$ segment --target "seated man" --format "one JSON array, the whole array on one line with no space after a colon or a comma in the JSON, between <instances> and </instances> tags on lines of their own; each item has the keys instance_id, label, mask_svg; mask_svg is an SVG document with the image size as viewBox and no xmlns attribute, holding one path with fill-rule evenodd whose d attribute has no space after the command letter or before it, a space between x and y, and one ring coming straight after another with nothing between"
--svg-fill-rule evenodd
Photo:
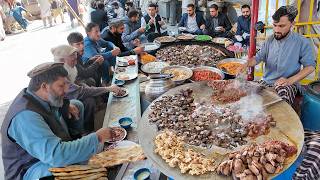
<instances>
[{"instance_id":1,"label":"seated man","mask_svg":"<svg viewBox=\"0 0 320 180\"><path fill-rule=\"evenodd\" d=\"M116 46L120 48L121 52L119 56L126 56L130 55L139 54L142 52L143 52L143 47L137 47L133 49L130 50L125 47L122 41L122 34L124 31L125 26L123 21L119 19L114 19L113 21L109 22L109 29L106 29L102 31L101 36L105 41L107 41L111 42Z\"/></svg>"},{"instance_id":2,"label":"seated man","mask_svg":"<svg viewBox=\"0 0 320 180\"><path fill-rule=\"evenodd\" d=\"M99 25L99 27L101 30L108 26L108 16L106 11L105 10L105 6L103 2L98 2L95 9L90 13L91 21L91 22Z\"/></svg>"},{"instance_id":3,"label":"seated man","mask_svg":"<svg viewBox=\"0 0 320 180\"><path fill-rule=\"evenodd\" d=\"M145 34L144 36L145 28L140 26L142 25L141 24L139 18L139 12L136 10L132 10L128 13L128 17L125 19L124 30L124 31L122 35L122 39L124 43L127 48L132 48L136 47L142 43L146 43L147 41Z\"/></svg>"},{"instance_id":4,"label":"seated man","mask_svg":"<svg viewBox=\"0 0 320 180\"><path fill-rule=\"evenodd\" d=\"M147 14L141 18L141 27L145 28L145 33L149 42L153 42L155 38L156 38L160 36L168 34L166 33L168 32L162 33L161 34L161 29L165 30L167 28L165 23L162 19L160 15L156 13L157 5L152 3L148 5L148 14Z\"/></svg>"},{"instance_id":5,"label":"seated man","mask_svg":"<svg viewBox=\"0 0 320 180\"><path fill-rule=\"evenodd\" d=\"M123 18L125 16L125 12L123 8L119 6L118 2L114 2L110 5L112 5L113 10L115 14L115 17L113 18Z\"/></svg>"},{"instance_id":6,"label":"seated man","mask_svg":"<svg viewBox=\"0 0 320 180\"><path fill-rule=\"evenodd\" d=\"M133 2L128 1L128 2L125 3L125 9L124 9L126 13L127 16L129 12L135 9Z\"/></svg>"},{"instance_id":7,"label":"seated man","mask_svg":"<svg viewBox=\"0 0 320 180\"><path fill-rule=\"evenodd\" d=\"M113 92L117 93L121 89L115 85L108 87L96 87L78 86L74 84L78 76L78 71L76 66L77 62L77 49L71 46L66 45L62 45L51 49L55 61L60 63L64 63L63 67L67 70L68 74L67 78L69 84L70 82L69 88L65 96L71 99L77 99L84 103L84 129L87 133L93 131L94 127L94 122L96 109L97 101L100 96L104 96L103 98L107 97L106 93Z\"/></svg>"},{"instance_id":8,"label":"seated man","mask_svg":"<svg viewBox=\"0 0 320 180\"><path fill-rule=\"evenodd\" d=\"M27 88L22 90L10 106L1 127L2 156L5 173L5 179L37 179L53 175L47 170L52 167L61 167L86 161L99 150L99 143L104 143L106 140L111 138L111 130L108 128L102 128L95 132L76 140L71 137L66 122L66 116L62 112L68 112L68 107L64 98L66 86L66 80L67 72L63 67L61 63L44 63L34 68L28 75L31 79Z\"/></svg>"},{"instance_id":9,"label":"seated man","mask_svg":"<svg viewBox=\"0 0 320 180\"><path fill-rule=\"evenodd\" d=\"M102 55L104 59L102 66L103 66L102 75L103 85L104 85L108 84L111 79L110 76L110 70L109 72L110 67L115 65L115 57L120 54L121 50L113 44L102 39L101 40L100 33L100 29L98 25L93 23L89 23L86 27L86 31L87 35L84 40L84 52L82 58L82 62L85 64L89 63L89 59L95 56L96 55ZM102 48L106 48L103 51Z\"/></svg>"},{"instance_id":10,"label":"seated man","mask_svg":"<svg viewBox=\"0 0 320 180\"><path fill-rule=\"evenodd\" d=\"M298 90L299 81L303 79L314 71L315 67L315 57L313 56L312 47L306 38L292 31L295 17L296 17L298 11L292 6L282 6L276 11L272 17L273 19L273 29L274 33L273 36L269 37L255 57L248 59L248 66L255 66L261 62L265 62L265 71L261 83L269 86L274 87L279 96L287 102L292 105Z\"/></svg>"},{"instance_id":11,"label":"seated man","mask_svg":"<svg viewBox=\"0 0 320 180\"><path fill-rule=\"evenodd\" d=\"M73 32L68 35L67 40L70 46L77 48L77 61L76 65L78 73L78 82L81 84L86 84L90 86L94 86L98 87L101 86L102 66L102 64L104 60L102 56L101 55L97 55L89 59L89 61L86 65L84 64L83 63L81 59L84 52L84 46L83 37L81 33L77 32ZM94 81L93 83L91 80L92 78Z\"/></svg>"},{"instance_id":12,"label":"seated man","mask_svg":"<svg viewBox=\"0 0 320 180\"><path fill-rule=\"evenodd\" d=\"M229 37L230 35L229 31L230 31L232 27L230 22L227 16L223 14L218 12L218 7L216 4L212 4L209 9L210 9L210 15L206 21L206 34L207 34L214 37Z\"/></svg>"},{"instance_id":13,"label":"seated man","mask_svg":"<svg viewBox=\"0 0 320 180\"><path fill-rule=\"evenodd\" d=\"M237 29L235 37L236 41L240 42L244 45L249 45L250 34L251 18L250 6L248 5L243 5L241 8L241 10L242 16L239 16L238 18L237 25Z\"/></svg>"},{"instance_id":14,"label":"seated man","mask_svg":"<svg viewBox=\"0 0 320 180\"><path fill-rule=\"evenodd\" d=\"M187 7L187 13L184 13L178 25L179 29L179 31L184 33L199 34L203 34L203 30L205 29L205 21L203 17L200 13L195 13L195 8L194 4L188 4Z\"/></svg>"}]
</instances>

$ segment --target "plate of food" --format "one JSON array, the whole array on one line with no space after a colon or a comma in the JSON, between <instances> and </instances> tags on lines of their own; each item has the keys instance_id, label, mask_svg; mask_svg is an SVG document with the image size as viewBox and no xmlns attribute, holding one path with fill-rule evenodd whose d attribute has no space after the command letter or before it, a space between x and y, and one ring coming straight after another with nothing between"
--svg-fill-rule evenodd
<instances>
[{"instance_id":1,"label":"plate of food","mask_svg":"<svg viewBox=\"0 0 320 180\"><path fill-rule=\"evenodd\" d=\"M195 35L189 34L180 34L182 35L178 35L177 38L179 40L190 40L194 39Z\"/></svg>"},{"instance_id":2,"label":"plate of food","mask_svg":"<svg viewBox=\"0 0 320 180\"><path fill-rule=\"evenodd\" d=\"M171 74L174 76L170 79L173 81L177 84L182 84L186 80L192 77L193 73L193 72L190 68L183 66L170 66L166 67L161 70L161 74Z\"/></svg>"},{"instance_id":3,"label":"plate of food","mask_svg":"<svg viewBox=\"0 0 320 180\"><path fill-rule=\"evenodd\" d=\"M169 36L161 36L163 37L159 37L154 40L161 43L168 43L173 42L177 39L175 37Z\"/></svg>"},{"instance_id":4,"label":"plate of food","mask_svg":"<svg viewBox=\"0 0 320 180\"><path fill-rule=\"evenodd\" d=\"M113 143L124 140L127 135L127 131L124 128L120 127L112 127L111 130L112 135L112 139L106 140L106 142L111 143Z\"/></svg>"},{"instance_id":5,"label":"plate of food","mask_svg":"<svg viewBox=\"0 0 320 180\"><path fill-rule=\"evenodd\" d=\"M213 38L212 41L213 42L219 44L224 44L222 45L228 44L229 44L229 45L233 43L234 42L230 39L221 37L215 37L217 38Z\"/></svg>"},{"instance_id":6,"label":"plate of food","mask_svg":"<svg viewBox=\"0 0 320 180\"><path fill-rule=\"evenodd\" d=\"M146 64L141 67L141 70L146 73L151 74L159 74L163 68L168 67L169 65L168 63L164 62L157 61L155 62L151 62Z\"/></svg>"},{"instance_id":7,"label":"plate of food","mask_svg":"<svg viewBox=\"0 0 320 180\"><path fill-rule=\"evenodd\" d=\"M113 92L112 93L113 96L119 98L124 97L128 95L128 90L124 88L121 88L121 89L117 94Z\"/></svg>"},{"instance_id":8,"label":"plate of food","mask_svg":"<svg viewBox=\"0 0 320 180\"><path fill-rule=\"evenodd\" d=\"M137 74L122 72L115 75L117 76L115 78L119 80L123 80L126 81L135 79L137 76Z\"/></svg>"},{"instance_id":9,"label":"plate of food","mask_svg":"<svg viewBox=\"0 0 320 180\"><path fill-rule=\"evenodd\" d=\"M195 40L200 41L211 41L212 39L212 37L208 35L197 35L195 39Z\"/></svg>"}]
</instances>

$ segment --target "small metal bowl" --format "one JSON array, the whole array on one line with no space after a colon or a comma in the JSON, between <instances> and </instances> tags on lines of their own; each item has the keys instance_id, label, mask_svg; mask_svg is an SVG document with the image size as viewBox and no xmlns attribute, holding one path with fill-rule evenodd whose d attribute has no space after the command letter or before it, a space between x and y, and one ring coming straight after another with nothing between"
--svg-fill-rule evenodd
<instances>
[{"instance_id":1,"label":"small metal bowl","mask_svg":"<svg viewBox=\"0 0 320 180\"><path fill-rule=\"evenodd\" d=\"M227 72L226 71L226 70L220 67L220 65L225 63L232 62L236 62L241 64L245 64L247 61L244 59L230 58L226 58L228 59L224 59L218 62L216 66L217 66L217 68L221 70L225 75L227 79L232 79L236 77L236 76Z\"/></svg>"},{"instance_id":2,"label":"small metal bowl","mask_svg":"<svg viewBox=\"0 0 320 180\"><path fill-rule=\"evenodd\" d=\"M220 76L222 81L225 77L225 76L223 72L217 68L206 66L198 66L200 67L196 67L192 69L193 71L194 73L194 71L203 70L207 70L218 73ZM191 78L190 80L193 82L198 82L196 81Z\"/></svg>"},{"instance_id":3,"label":"small metal bowl","mask_svg":"<svg viewBox=\"0 0 320 180\"><path fill-rule=\"evenodd\" d=\"M164 72L170 69L182 69L185 73L186 71L187 76L186 78L178 80L173 80L171 77L171 79L176 85L180 85L184 83L186 80L191 78L193 74L193 71L189 68L188 67L175 65L176 66L170 66L166 67L161 70L161 74L167 74Z\"/></svg>"},{"instance_id":4,"label":"small metal bowl","mask_svg":"<svg viewBox=\"0 0 320 180\"><path fill-rule=\"evenodd\" d=\"M118 120L118 121L121 127L125 129L126 129L130 128L133 122L132 118L128 117L123 117Z\"/></svg>"},{"instance_id":5,"label":"small metal bowl","mask_svg":"<svg viewBox=\"0 0 320 180\"><path fill-rule=\"evenodd\" d=\"M134 174L134 179L137 180L146 180L150 179L151 171L147 168L140 168L142 169L138 169Z\"/></svg>"},{"instance_id":6,"label":"small metal bowl","mask_svg":"<svg viewBox=\"0 0 320 180\"><path fill-rule=\"evenodd\" d=\"M118 86L122 86L126 83L125 82L124 80L116 80L115 79L114 84Z\"/></svg>"}]
</instances>

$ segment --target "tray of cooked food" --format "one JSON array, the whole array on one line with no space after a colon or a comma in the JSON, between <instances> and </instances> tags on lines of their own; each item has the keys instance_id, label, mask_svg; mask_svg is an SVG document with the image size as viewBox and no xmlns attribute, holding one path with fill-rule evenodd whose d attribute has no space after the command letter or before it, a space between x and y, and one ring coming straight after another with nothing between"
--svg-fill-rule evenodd
<instances>
[{"instance_id":1,"label":"tray of cooked food","mask_svg":"<svg viewBox=\"0 0 320 180\"><path fill-rule=\"evenodd\" d=\"M218 80L220 80L224 79L224 74L218 69L213 67L205 66L200 66L192 69L193 73L191 80L195 82L198 81Z\"/></svg>"},{"instance_id":2,"label":"tray of cooked food","mask_svg":"<svg viewBox=\"0 0 320 180\"><path fill-rule=\"evenodd\" d=\"M147 157L165 174L176 179L232 179L232 177L239 179L251 178L256 179L269 179L276 176L286 170L297 158L302 148L304 137L303 128L299 118L291 106L282 101L267 107L262 106L279 99L276 94L265 89L254 83L248 82L243 83L235 80L218 80L216 81L204 81L186 84L172 89L153 101L143 114L138 127L139 141ZM224 100L214 97L222 95L220 91L231 88L229 100ZM238 92L231 93L235 89L240 89Z\"/></svg>"},{"instance_id":3,"label":"tray of cooked food","mask_svg":"<svg viewBox=\"0 0 320 180\"><path fill-rule=\"evenodd\" d=\"M170 79L177 84L181 84L185 82L188 79L192 77L193 73L193 72L190 68L183 66L170 66L166 67L161 70L161 74L171 74L174 76Z\"/></svg>"}]
</instances>

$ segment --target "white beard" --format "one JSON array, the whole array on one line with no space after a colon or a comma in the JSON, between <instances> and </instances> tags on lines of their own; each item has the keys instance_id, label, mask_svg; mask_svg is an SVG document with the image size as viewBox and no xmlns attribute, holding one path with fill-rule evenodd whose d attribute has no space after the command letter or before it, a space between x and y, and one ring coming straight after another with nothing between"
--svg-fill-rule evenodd
<instances>
[{"instance_id":1,"label":"white beard","mask_svg":"<svg viewBox=\"0 0 320 180\"><path fill-rule=\"evenodd\" d=\"M67 70L68 74L68 79L71 83L75 83L75 82L77 75L78 72L76 67L73 67L73 68L69 66L66 64L64 64L64 68Z\"/></svg>"}]
</instances>

